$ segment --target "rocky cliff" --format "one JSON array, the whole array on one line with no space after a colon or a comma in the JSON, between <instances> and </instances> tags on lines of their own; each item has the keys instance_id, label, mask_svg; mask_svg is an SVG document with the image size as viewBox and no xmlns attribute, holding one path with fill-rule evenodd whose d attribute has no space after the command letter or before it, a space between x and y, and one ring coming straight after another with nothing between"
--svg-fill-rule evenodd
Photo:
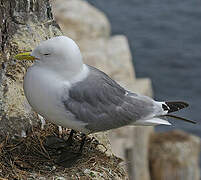
<instances>
[{"instance_id":1,"label":"rocky cliff","mask_svg":"<svg viewBox=\"0 0 201 180\"><path fill-rule=\"evenodd\" d=\"M171 131L173 132L159 133L153 133L150 138L149 159L151 179L156 180L165 180L163 179L170 180L174 179L183 180L199 180L200 178L199 158L200 152L200 147L201 145L200 138L186 133L181 131Z\"/></svg>"},{"instance_id":2,"label":"rocky cliff","mask_svg":"<svg viewBox=\"0 0 201 180\"><path fill-rule=\"evenodd\" d=\"M51 178L56 179L123 179L129 178L124 168L128 169L130 179L141 180L150 180L150 174L149 168L151 168L151 177L159 177L157 171L160 167L161 162L165 164L163 156L166 146L161 150L159 147L157 152L154 148L162 146L155 137L151 139L151 146L149 149L149 138L154 129L148 127L125 127L105 133L97 133L90 136L85 147L84 156L72 167L67 169L57 165L54 161L56 157L49 156L54 152L47 149L45 143L49 139L56 139L62 136L64 139L68 137L69 131L63 130L63 134L59 134L57 127L48 123L44 125L44 120L31 110L24 96L22 87L23 77L26 70L32 63L17 62L12 58L18 51L30 51L41 41L51 37L63 34L68 36L75 40L78 44L80 48L85 62L102 70L126 88L145 95L152 96L151 83L147 78L139 79L135 77L135 72L132 65L132 58L126 36L121 35L111 36L110 31L110 24L106 16L100 11L84 1L80 0L45 0L27 1L29 0L7 1L1 0L0 27L1 44L0 59L0 138L0 178L17 179L25 179L29 178L36 179L40 178L47 179ZM75 150L80 140L79 134L74 138L75 144ZM156 161L156 154L161 151L161 158L160 162ZM198 154L196 149L192 158L192 162L195 162ZM58 147L63 147L63 141L56 141ZM44 128L40 129L42 123ZM97 140L92 139L94 135ZM197 140L196 147L199 147ZM64 157L60 153L58 156ZM199 168L195 163L195 168ZM178 143L171 142L173 145Z\"/></svg>"},{"instance_id":3,"label":"rocky cliff","mask_svg":"<svg viewBox=\"0 0 201 180\"><path fill-rule=\"evenodd\" d=\"M0 135L0 178L16 179L39 178L47 179L52 178L56 179L61 178L76 178L94 179L92 178L103 179L111 178L120 179L127 179L127 174L120 164L121 160L111 154L111 147L107 139L104 134L97 134L96 137L99 138L100 142L89 137L83 155L72 167L67 169L63 168L60 163L59 167L53 152L55 148L48 149L46 141L55 140L53 144L57 144L56 149L61 148L64 142L57 139L60 137L67 138L69 131L63 131L63 135L59 134L57 127L48 123L44 126L44 120L35 113L28 104L24 96L23 89L23 78L24 74L31 63L17 62L12 58L17 52L24 51L31 51L40 41L63 34L56 22L52 19L51 8L50 4L48 0L44 1L38 0L31 2L27 0L7 1L1 1L0 12L0 34L1 38L0 61ZM56 152L57 158L70 157L64 150ZM76 151L76 143L80 141L79 133L74 139L75 142L72 148ZM86 30L78 32L82 35ZM69 27L75 28L71 23ZM88 25L83 28L91 28ZM42 123L44 128L40 129ZM106 149L108 153L105 153Z\"/></svg>"},{"instance_id":4,"label":"rocky cliff","mask_svg":"<svg viewBox=\"0 0 201 180\"><path fill-rule=\"evenodd\" d=\"M1 142L3 145L1 148L1 171L6 177L21 178L28 176L25 172L28 167L33 171L30 175L37 177L37 169L30 168L35 166L26 163L30 161L22 160L28 156L33 156L34 151L32 147L41 150L37 153L44 153L43 146L38 146L37 142L43 142L46 137L50 135L48 130L50 126L48 123L41 132L33 131L34 127L39 127L42 123L44 127L44 120L32 111L25 98L22 87L24 74L31 63L17 62L12 58L17 52L24 51L30 51L41 41L51 37L63 34L67 35L73 39L78 43L83 55L84 61L101 69L124 86L131 90L143 93L147 95L151 95L150 81L147 79L136 79L132 65L131 56L128 43L126 37L121 35L112 37L110 35L110 25L104 14L87 3L79 0L63 1L51 1L51 5L48 1L42 1L38 0L33 2L22 0L15 1L17 2L1 1L1 47L0 58L1 64L0 75L1 79L0 84L0 107L1 111L0 128ZM94 134L104 146L99 146L100 152L105 151L106 145L108 157L113 157L112 148L115 154L125 159L125 144L128 149L134 145L132 141L133 135L133 129L131 129L129 134L124 130L118 130L110 133L111 145L105 133ZM93 167L89 167L77 174L78 176L84 171L84 176L100 176L104 177L111 176L122 179L127 176L120 165L118 165L118 161L106 158L105 163L116 166L115 169L122 173L113 173L112 167L101 166L97 162L104 157L98 156L93 160L87 159L97 165ZM147 131L142 130L136 140L147 137ZM60 27L52 20L51 8L52 4L52 11L56 21ZM57 168L51 176L55 176L59 174L59 168ZM10 141L12 138L20 140L21 143ZM143 161L147 167L148 162L145 157ZM27 150L23 157L23 150L26 146ZM62 177L67 177L69 174L64 173ZM55 128L55 134L59 134ZM37 167L42 167L38 163ZM10 159L8 164L5 162ZM141 146L147 145L147 142ZM51 164L46 166L50 168ZM136 172L143 173L140 170ZM118 137L121 141L117 141ZM38 162L31 160L37 164ZM12 150L8 147L13 147Z\"/></svg>"}]
</instances>

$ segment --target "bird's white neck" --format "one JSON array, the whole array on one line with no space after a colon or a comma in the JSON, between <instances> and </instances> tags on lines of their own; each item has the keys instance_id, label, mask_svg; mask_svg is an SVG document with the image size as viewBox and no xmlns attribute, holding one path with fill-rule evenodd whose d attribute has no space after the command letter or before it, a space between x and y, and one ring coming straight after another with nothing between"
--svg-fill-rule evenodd
<instances>
[{"instance_id":1,"label":"bird's white neck","mask_svg":"<svg viewBox=\"0 0 201 180\"><path fill-rule=\"evenodd\" d=\"M77 58L77 59L73 61L60 59L54 60L56 59L50 59L47 61L40 61L35 62L34 66L37 67L42 68L45 70L47 70L52 72L55 74L56 74L62 78L66 79L67 80L74 79L74 77L86 74L87 69L88 69L86 65L83 62L81 58Z\"/></svg>"},{"instance_id":2,"label":"bird's white neck","mask_svg":"<svg viewBox=\"0 0 201 180\"><path fill-rule=\"evenodd\" d=\"M70 83L74 83L82 80L88 76L89 70L87 66L83 63L82 62L78 64L79 63L75 64L76 63L71 64L63 63L62 65L55 62L56 63L51 63L51 66L49 62L49 64L37 62L37 63L34 64L34 66L37 66L44 69L44 71L49 71L53 73L58 77L61 79L63 79L69 81Z\"/></svg>"}]
</instances>

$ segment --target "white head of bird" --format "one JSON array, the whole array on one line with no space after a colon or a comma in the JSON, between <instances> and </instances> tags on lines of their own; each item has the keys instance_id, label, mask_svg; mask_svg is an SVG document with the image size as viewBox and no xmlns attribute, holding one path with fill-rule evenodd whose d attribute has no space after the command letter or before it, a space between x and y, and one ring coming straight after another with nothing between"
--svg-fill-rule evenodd
<instances>
[{"instance_id":1,"label":"white head of bird","mask_svg":"<svg viewBox=\"0 0 201 180\"><path fill-rule=\"evenodd\" d=\"M62 73L64 70L66 75L67 71L68 72L72 74L79 73L82 69L83 63L81 54L79 48L73 40L65 36L58 36L42 42L30 53L22 53L15 56L16 59L21 60L35 60L34 66L39 66L44 68L48 68L48 70L55 71L58 73Z\"/></svg>"}]
</instances>

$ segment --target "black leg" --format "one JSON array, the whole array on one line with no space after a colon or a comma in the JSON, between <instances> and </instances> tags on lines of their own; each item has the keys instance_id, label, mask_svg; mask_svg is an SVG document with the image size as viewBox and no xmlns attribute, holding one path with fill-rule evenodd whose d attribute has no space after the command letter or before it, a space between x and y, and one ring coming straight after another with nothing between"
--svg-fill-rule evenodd
<instances>
[{"instance_id":1,"label":"black leg","mask_svg":"<svg viewBox=\"0 0 201 180\"><path fill-rule=\"evenodd\" d=\"M84 145L85 144L86 136L85 134L82 134L82 138L79 150L78 152L71 151L67 150L68 151L63 151L59 158L56 161L56 163L64 167L71 167L73 165L77 162L77 160L81 158ZM70 133L69 139L70 137L72 138L74 132Z\"/></svg>"},{"instance_id":2,"label":"black leg","mask_svg":"<svg viewBox=\"0 0 201 180\"><path fill-rule=\"evenodd\" d=\"M77 132L72 129L68 138L66 142L67 145L72 145L73 139L74 132L75 133Z\"/></svg>"},{"instance_id":3,"label":"black leg","mask_svg":"<svg viewBox=\"0 0 201 180\"><path fill-rule=\"evenodd\" d=\"M83 148L85 143L86 137L86 135L84 134L82 134L82 139L81 144L79 149L79 153L82 153Z\"/></svg>"}]
</instances>

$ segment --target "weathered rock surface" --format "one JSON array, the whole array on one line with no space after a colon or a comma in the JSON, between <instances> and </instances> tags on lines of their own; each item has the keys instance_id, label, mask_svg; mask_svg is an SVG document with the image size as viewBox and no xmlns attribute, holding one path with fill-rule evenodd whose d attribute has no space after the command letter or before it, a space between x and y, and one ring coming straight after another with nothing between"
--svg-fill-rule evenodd
<instances>
[{"instance_id":1,"label":"weathered rock surface","mask_svg":"<svg viewBox=\"0 0 201 180\"><path fill-rule=\"evenodd\" d=\"M108 38L110 34L110 25L107 18L106 17L103 13L86 2L85 1L75 0L70 0L66 1L62 0L51 0L51 2L53 9L53 13L57 22L61 28L64 34L70 37L76 41L78 41L84 37L89 40L93 41L92 39L100 37L103 38Z\"/></svg>"},{"instance_id":2,"label":"weathered rock surface","mask_svg":"<svg viewBox=\"0 0 201 180\"><path fill-rule=\"evenodd\" d=\"M60 30L54 25L50 21L50 16L51 12L48 5L48 1L39 0L32 4L28 1L18 0L20 1L1 1L1 7L0 22L1 26L0 33L1 46L0 55L0 78L1 76L0 85L0 136L5 136L9 135L11 137L25 135L27 131L29 131L31 127L36 125L40 123L38 119L36 114L31 110L25 99L23 91L23 77L25 73L27 68L31 63L26 63L20 62L16 63L13 59L13 57L17 52L21 50L25 51L29 51L34 48L36 44L37 44L42 40L61 34Z\"/></svg>"},{"instance_id":3,"label":"weathered rock surface","mask_svg":"<svg viewBox=\"0 0 201 180\"><path fill-rule=\"evenodd\" d=\"M163 179L170 180L199 180L200 178L199 160L200 148L201 143L199 138L195 136L185 133L181 131L174 131L166 133L154 133L151 137L150 143L149 158L150 170L151 178L155 180L165 180Z\"/></svg>"}]
</instances>

